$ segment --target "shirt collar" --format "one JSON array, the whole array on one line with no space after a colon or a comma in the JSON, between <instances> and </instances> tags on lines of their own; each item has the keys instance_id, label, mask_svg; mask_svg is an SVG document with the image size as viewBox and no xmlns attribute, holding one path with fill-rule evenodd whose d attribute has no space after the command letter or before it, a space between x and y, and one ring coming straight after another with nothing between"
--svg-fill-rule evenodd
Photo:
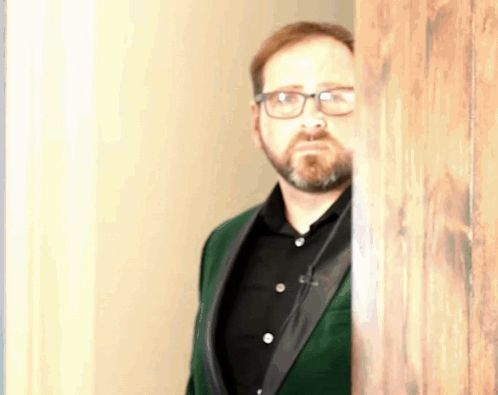
<instances>
[{"instance_id":1,"label":"shirt collar","mask_svg":"<svg viewBox=\"0 0 498 395\"><path fill-rule=\"evenodd\" d=\"M285 207L280 187L279 187L278 183L273 189L271 193L263 205L262 209L260 212L260 217L271 230L277 233L296 235L297 233L288 222L285 216ZM323 215L310 226L310 231L312 231L322 224L333 221L339 217L351 199L352 189L350 184L339 197L327 210Z\"/></svg>"}]
</instances>

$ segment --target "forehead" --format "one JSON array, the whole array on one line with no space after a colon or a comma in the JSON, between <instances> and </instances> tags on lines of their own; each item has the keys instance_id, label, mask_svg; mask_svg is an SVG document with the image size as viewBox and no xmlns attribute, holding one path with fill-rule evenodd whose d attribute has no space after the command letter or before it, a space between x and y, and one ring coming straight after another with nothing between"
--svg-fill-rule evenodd
<instances>
[{"instance_id":1,"label":"forehead","mask_svg":"<svg viewBox=\"0 0 498 395\"><path fill-rule=\"evenodd\" d=\"M350 86L354 85L354 71L353 54L344 44L330 37L318 37L294 44L279 51L270 58L264 68L264 91L269 91L289 86L300 86L304 89L314 90L322 85L345 85Z\"/></svg>"}]
</instances>

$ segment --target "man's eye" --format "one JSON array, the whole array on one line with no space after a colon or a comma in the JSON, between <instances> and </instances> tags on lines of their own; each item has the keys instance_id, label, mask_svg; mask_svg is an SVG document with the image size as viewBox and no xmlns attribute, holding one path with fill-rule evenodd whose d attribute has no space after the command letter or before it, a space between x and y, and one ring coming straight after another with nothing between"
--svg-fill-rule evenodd
<instances>
[{"instance_id":1,"label":"man's eye","mask_svg":"<svg viewBox=\"0 0 498 395\"><path fill-rule=\"evenodd\" d=\"M323 101L343 101L344 99L342 95L331 92L325 92L320 95L320 99Z\"/></svg>"},{"instance_id":2,"label":"man's eye","mask_svg":"<svg viewBox=\"0 0 498 395\"><path fill-rule=\"evenodd\" d=\"M295 95L284 92L280 92L277 94L276 101L279 103L292 103L297 101L298 99L298 95Z\"/></svg>"},{"instance_id":3,"label":"man's eye","mask_svg":"<svg viewBox=\"0 0 498 395\"><path fill-rule=\"evenodd\" d=\"M346 91L325 91L327 92L322 92L320 95L320 100L323 102L350 102L355 99L354 98L354 92Z\"/></svg>"}]
</instances>

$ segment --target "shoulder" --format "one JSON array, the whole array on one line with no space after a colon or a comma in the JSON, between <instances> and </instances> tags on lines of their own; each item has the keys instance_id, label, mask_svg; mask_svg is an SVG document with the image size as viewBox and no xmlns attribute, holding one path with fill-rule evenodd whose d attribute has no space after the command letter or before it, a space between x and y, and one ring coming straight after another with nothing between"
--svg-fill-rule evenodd
<instances>
[{"instance_id":1,"label":"shoulder","mask_svg":"<svg viewBox=\"0 0 498 395\"><path fill-rule=\"evenodd\" d=\"M219 225L212 231L212 235L220 234L224 234L228 233L237 232L247 223L261 206L262 205L258 205L252 207L233 217L223 222Z\"/></svg>"},{"instance_id":2,"label":"shoulder","mask_svg":"<svg viewBox=\"0 0 498 395\"><path fill-rule=\"evenodd\" d=\"M207 240L204 247L205 249L213 247L221 247L224 245L229 245L253 216L259 209L262 205L258 205L250 208L235 216L228 219L220 224L212 231Z\"/></svg>"},{"instance_id":3,"label":"shoulder","mask_svg":"<svg viewBox=\"0 0 498 395\"><path fill-rule=\"evenodd\" d=\"M199 285L201 290L206 288L205 283L211 284L222 266L225 259L235 240L242 230L256 213L260 207L260 205L250 208L218 225L211 233L204 244L202 251L201 268L200 281Z\"/></svg>"}]
</instances>

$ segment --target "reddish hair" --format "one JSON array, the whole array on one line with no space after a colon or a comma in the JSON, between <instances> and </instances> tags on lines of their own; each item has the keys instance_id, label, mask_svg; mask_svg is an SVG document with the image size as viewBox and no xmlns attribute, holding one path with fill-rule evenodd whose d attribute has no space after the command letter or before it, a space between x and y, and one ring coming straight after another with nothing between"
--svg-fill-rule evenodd
<instances>
[{"instance_id":1,"label":"reddish hair","mask_svg":"<svg viewBox=\"0 0 498 395\"><path fill-rule=\"evenodd\" d=\"M352 34L349 30L340 25L327 23L307 22L303 21L289 24L277 30L263 42L260 48L253 58L250 67L254 95L261 93L264 85L263 74L265 65L274 54L287 47L311 38L322 37L330 37L342 43L353 52L354 48L354 42Z\"/></svg>"}]
</instances>

